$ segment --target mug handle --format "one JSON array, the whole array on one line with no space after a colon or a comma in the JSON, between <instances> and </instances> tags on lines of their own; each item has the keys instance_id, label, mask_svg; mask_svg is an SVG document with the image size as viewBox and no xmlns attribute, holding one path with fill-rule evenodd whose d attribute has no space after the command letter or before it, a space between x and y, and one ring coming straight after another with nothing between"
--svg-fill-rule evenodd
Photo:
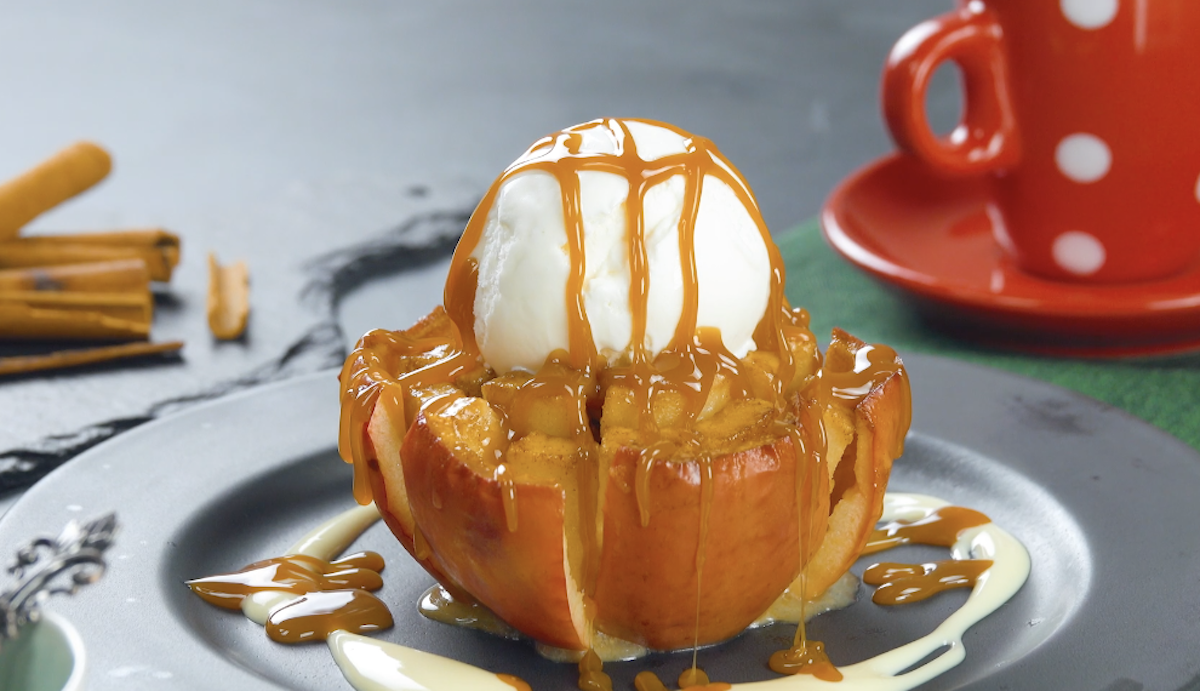
<instances>
[{"instance_id":1,"label":"mug handle","mask_svg":"<svg viewBox=\"0 0 1200 691\"><path fill-rule=\"evenodd\" d=\"M960 9L924 22L910 29L893 47L884 68L882 95L885 119L892 136L898 146L920 158L936 170L951 175L971 175L1013 166L1019 159L1018 133L1011 100L1003 47L1003 33L992 11L973 2ZM925 102L928 83L938 65L947 60L954 60L962 70L965 101L962 121L947 137L938 137L928 125Z\"/></svg>"}]
</instances>

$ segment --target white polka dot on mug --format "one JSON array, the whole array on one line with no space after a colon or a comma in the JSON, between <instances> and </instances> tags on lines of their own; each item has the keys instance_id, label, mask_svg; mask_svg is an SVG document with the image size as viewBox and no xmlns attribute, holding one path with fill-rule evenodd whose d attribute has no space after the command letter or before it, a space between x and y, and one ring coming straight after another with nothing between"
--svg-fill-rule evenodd
<instances>
[{"instance_id":1,"label":"white polka dot on mug","mask_svg":"<svg viewBox=\"0 0 1200 691\"><path fill-rule=\"evenodd\" d=\"M1118 0L1060 0L1061 11L1067 20L1078 28L1086 30L1098 29L1111 23L1117 13L1118 7Z\"/></svg>"},{"instance_id":2,"label":"white polka dot on mug","mask_svg":"<svg viewBox=\"0 0 1200 691\"><path fill-rule=\"evenodd\" d=\"M1067 231L1055 238L1052 245L1052 252L1054 259L1059 266L1070 273L1082 276L1093 274L1103 266L1106 258L1106 252L1099 240L1089 234L1079 231Z\"/></svg>"},{"instance_id":3,"label":"white polka dot on mug","mask_svg":"<svg viewBox=\"0 0 1200 691\"><path fill-rule=\"evenodd\" d=\"M1107 144L1101 138L1085 133L1070 134L1061 140L1055 150L1055 162L1060 172L1069 179L1081 183L1090 183L1102 179L1111 166L1112 154Z\"/></svg>"}]
</instances>

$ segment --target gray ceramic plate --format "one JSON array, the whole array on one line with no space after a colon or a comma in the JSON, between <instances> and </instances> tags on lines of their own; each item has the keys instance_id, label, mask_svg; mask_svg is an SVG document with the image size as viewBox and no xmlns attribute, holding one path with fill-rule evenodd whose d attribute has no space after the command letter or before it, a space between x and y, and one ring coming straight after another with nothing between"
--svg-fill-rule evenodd
<instances>
[{"instance_id":1,"label":"gray ceramic plate","mask_svg":"<svg viewBox=\"0 0 1200 691\"><path fill-rule=\"evenodd\" d=\"M930 684L929 688L1046 688L1120 691L1193 688L1200 680L1200 535L1196 522L1200 497L1200 456L1175 439L1110 407L1051 386L947 360L909 356L916 412L907 452L894 468L893 489L930 493L983 511L1026 543L1034 562L1030 580L1014 600L966 634L967 661ZM36 485L0 522L0 543L6 550L35 534L55 532L67 519L117 510L124 526L103 582L54 607L77 626L88 649L86 686L92 691L148 688L349 689L322 644L285 647L269 642L259 626L193 598L182 581L275 555L316 524L352 505L349 470L333 451L338 412L335 376L332 372L255 390L140 427L77 458ZM379 550L388 560L383 598L391 604L398 625L383 637L527 679L535 689L574 689L574 669L541 660L527 642L501 640L427 621L416 612L415 599L431 582L378 524L355 547ZM854 662L926 633L964 598L963 592L943 594L925 603L890 609L874 606L864 592L849 609L819 617L809 631L825 641L836 664ZM701 652L700 661L713 679L732 682L772 677L764 663L771 652L791 640L790 627L763 628ZM680 653L606 666L622 689L639 670L654 669L670 683L691 657Z\"/></svg>"}]
</instances>

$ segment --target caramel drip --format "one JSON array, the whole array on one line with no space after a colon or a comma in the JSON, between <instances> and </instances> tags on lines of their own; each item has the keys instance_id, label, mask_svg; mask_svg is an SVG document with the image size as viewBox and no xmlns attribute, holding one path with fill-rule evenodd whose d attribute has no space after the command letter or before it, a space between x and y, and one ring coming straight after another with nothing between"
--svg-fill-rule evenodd
<instances>
[{"instance_id":1,"label":"caramel drip","mask_svg":"<svg viewBox=\"0 0 1200 691\"><path fill-rule=\"evenodd\" d=\"M656 674L650 671L642 671L637 674L634 683L636 691L668 691L666 687Z\"/></svg>"},{"instance_id":2,"label":"caramel drip","mask_svg":"<svg viewBox=\"0 0 1200 691\"><path fill-rule=\"evenodd\" d=\"M807 578L806 562L809 555L808 546L810 539L812 507L815 503L816 484L810 474L805 472L809 465L802 462L807 458L812 449L798 427L787 427L786 431L791 439L796 456L796 503L799 521L798 530L798 556L800 568L799 579L800 584L799 619L793 642L793 648L803 648L807 640L805 608L806 608Z\"/></svg>"},{"instance_id":3,"label":"caramel drip","mask_svg":"<svg viewBox=\"0 0 1200 691\"><path fill-rule=\"evenodd\" d=\"M823 642L807 639L805 610L808 590L806 568L807 560L819 545L819 536L813 536L813 509L819 502L819 493L826 487L819 481L827 476L824 453L826 447L824 427L818 415L813 412L817 404L812 400L802 407L801 425L789 430L796 454L797 507L799 512L800 598L800 612L792 647L772 653L769 664L772 670L780 674L810 674L826 681L841 681L842 675L825 655Z\"/></svg>"},{"instance_id":4,"label":"caramel drip","mask_svg":"<svg viewBox=\"0 0 1200 691\"><path fill-rule=\"evenodd\" d=\"M713 471L711 458L705 457L698 461L700 472L700 487L701 493L699 530L697 552L695 564L697 585L696 592L693 651L691 668L683 673L686 675L690 673L693 679L705 674L697 667L703 586L703 576L706 559L706 549L713 496ZM680 688L686 688L682 681L681 675ZM703 685L708 683L706 676Z\"/></svg>"},{"instance_id":5,"label":"caramel drip","mask_svg":"<svg viewBox=\"0 0 1200 691\"><path fill-rule=\"evenodd\" d=\"M418 603L418 609L421 614L429 619L450 625L476 629L503 638L516 639L520 634L490 610L461 591L456 597L442 585L436 584L424 592Z\"/></svg>"},{"instance_id":6,"label":"caramel drip","mask_svg":"<svg viewBox=\"0 0 1200 691\"><path fill-rule=\"evenodd\" d=\"M693 666L683 671L676 682L680 689L686 689L700 687L702 688L710 685L710 681L706 673L697 667L693 660Z\"/></svg>"},{"instance_id":7,"label":"caramel drip","mask_svg":"<svg viewBox=\"0 0 1200 691\"><path fill-rule=\"evenodd\" d=\"M389 628L393 625L393 618L386 605L375 596L365 590L355 588L310 592L272 611L266 624L266 632L271 639L281 643L291 644L317 640L325 640L335 629L354 633L367 633Z\"/></svg>"},{"instance_id":8,"label":"caramel drip","mask_svg":"<svg viewBox=\"0 0 1200 691\"><path fill-rule=\"evenodd\" d=\"M680 689L689 689L693 691L727 691L732 688L731 684L720 682L711 682L702 670L690 668L682 673L677 682ZM656 674L650 671L642 671L637 674L634 681L636 691L667 691L666 687Z\"/></svg>"},{"instance_id":9,"label":"caramel drip","mask_svg":"<svg viewBox=\"0 0 1200 691\"><path fill-rule=\"evenodd\" d=\"M253 563L236 572L211 576L187 581L187 585L204 600L219 607L235 610L240 608L243 599L257 592L280 591L296 594L304 594L326 590L352 589L377 590L382 587L382 579L379 573L383 567L382 557L375 552L362 552L331 562L304 555L293 555L274 558Z\"/></svg>"},{"instance_id":10,"label":"caramel drip","mask_svg":"<svg viewBox=\"0 0 1200 691\"><path fill-rule=\"evenodd\" d=\"M878 586L872 598L873 602L882 605L893 605L921 601L947 589L973 587L980 576L993 565L992 559L949 560L917 565L893 563L880 563L872 565L863 573L863 583Z\"/></svg>"},{"instance_id":11,"label":"caramel drip","mask_svg":"<svg viewBox=\"0 0 1200 691\"><path fill-rule=\"evenodd\" d=\"M354 466L353 481L353 495L360 504L369 503L372 499L366 464L368 460L364 451L364 439L367 425L383 385L370 361L374 357L367 351L347 360L343 368L341 378L344 387L341 399L341 415L338 444L340 457Z\"/></svg>"},{"instance_id":12,"label":"caramel drip","mask_svg":"<svg viewBox=\"0 0 1200 691\"><path fill-rule=\"evenodd\" d=\"M644 175L641 180L630 179L631 186L635 186L626 199L626 228L628 233L627 252L630 271L629 295L631 319L631 339L630 343L632 360L635 366L644 366L648 358L646 345L649 284L649 260L645 237L644 197L650 185ZM624 122L617 121L625 143L633 156L637 158L636 143Z\"/></svg>"},{"instance_id":13,"label":"caramel drip","mask_svg":"<svg viewBox=\"0 0 1200 691\"><path fill-rule=\"evenodd\" d=\"M414 544L413 557L420 562L428 559L432 552L427 540L424 535L423 531L416 527L413 533L413 540Z\"/></svg>"},{"instance_id":14,"label":"caramel drip","mask_svg":"<svg viewBox=\"0 0 1200 691\"><path fill-rule=\"evenodd\" d=\"M502 682L517 689L517 691L532 691L531 686L523 680L513 675L503 674L496 674L497 678Z\"/></svg>"},{"instance_id":15,"label":"caramel drip","mask_svg":"<svg viewBox=\"0 0 1200 691\"><path fill-rule=\"evenodd\" d=\"M992 522L990 518L975 510L954 506L948 506L937 509L922 519L910 522L904 521L894 521L873 532L862 552L863 556L904 544L913 543L936 546L949 547L953 545L960 531Z\"/></svg>"},{"instance_id":16,"label":"caramel drip","mask_svg":"<svg viewBox=\"0 0 1200 691\"><path fill-rule=\"evenodd\" d=\"M650 484L652 471L655 464L660 458L667 458L675 453L676 447L674 443L668 440L659 440L646 448L640 453L635 473L635 493L642 527L648 527L650 520Z\"/></svg>"},{"instance_id":17,"label":"caramel drip","mask_svg":"<svg viewBox=\"0 0 1200 691\"><path fill-rule=\"evenodd\" d=\"M691 342L697 327L699 299L699 287L695 253L695 221L699 212L699 205L703 184L704 170L692 160L685 167L686 171L684 197L677 235L678 239L683 288L682 292L683 304L671 345L678 347L683 344Z\"/></svg>"},{"instance_id":18,"label":"caramel drip","mask_svg":"<svg viewBox=\"0 0 1200 691\"><path fill-rule=\"evenodd\" d=\"M452 382L467 369L478 364L478 355L452 346L444 340L433 338L418 339L401 332L373 330L362 337L343 367L339 379L342 385L341 408L338 443L340 457L354 466L353 492L356 500L364 505L372 501L368 464L373 458L373 449L369 455L366 440L366 428L383 391L398 386L399 390L390 392L388 401L405 415L406 423L411 424L418 411L405 410L400 391ZM399 376L395 372L398 362L404 357L433 352L443 355L434 362Z\"/></svg>"},{"instance_id":19,"label":"caramel drip","mask_svg":"<svg viewBox=\"0 0 1200 691\"><path fill-rule=\"evenodd\" d=\"M815 641L808 641L806 645L778 651L771 656L769 663L770 668L777 673L786 675L809 674L821 680L833 682L841 681L843 677L842 673L832 664L825 652L823 643Z\"/></svg>"},{"instance_id":20,"label":"caramel drip","mask_svg":"<svg viewBox=\"0 0 1200 691\"><path fill-rule=\"evenodd\" d=\"M518 520L516 490L516 486L506 465L501 464L496 467L494 476L500 484L502 503L505 515L506 525L509 532L516 532L518 528Z\"/></svg>"},{"instance_id":21,"label":"caramel drip","mask_svg":"<svg viewBox=\"0 0 1200 691\"><path fill-rule=\"evenodd\" d=\"M612 680L602 669L603 665L601 660L594 650L589 649L584 655L578 664L579 675L578 688L582 691L613 691Z\"/></svg>"}]
</instances>

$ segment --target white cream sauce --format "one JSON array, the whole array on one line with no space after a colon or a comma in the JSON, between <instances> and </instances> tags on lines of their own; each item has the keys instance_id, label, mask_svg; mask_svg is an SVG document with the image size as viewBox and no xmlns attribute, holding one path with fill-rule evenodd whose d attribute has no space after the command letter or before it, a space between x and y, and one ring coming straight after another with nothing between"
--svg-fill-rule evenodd
<instances>
[{"instance_id":1,"label":"white cream sauce","mask_svg":"<svg viewBox=\"0 0 1200 691\"><path fill-rule=\"evenodd\" d=\"M861 662L839 668L845 679L839 682L827 682L808 675L787 676L764 681L731 685L732 689L746 691L798 691L827 687L847 691L905 691L924 683L962 662L966 654L962 640L964 632L1007 602L1024 584L1030 571L1030 557L1022 544L993 522L962 531L950 551L953 559L991 559L994 565L979 576L966 602L931 633L896 649ZM328 639L329 649L346 678L357 691L452 691L460 689L511 691L515 688L493 673L465 663L403 646L337 630ZM332 561L380 516L373 505L352 509L322 524L290 548L288 554L304 554ZM919 520L950 503L928 495L887 493L881 521ZM264 593L243 602L245 616L262 624L272 609L295 597L284 593ZM835 584L831 604L839 604L856 590L856 580ZM944 652L918 667L911 666L944 647ZM786 621L787 615L782 611L763 615Z\"/></svg>"},{"instance_id":2,"label":"white cream sauce","mask_svg":"<svg viewBox=\"0 0 1200 691\"><path fill-rule=\"evenodd\" d=\"M441 656L343 631L335 631L326 639L332 654L347 681L358 691L433 691L444 690L515 691L514 687L501 680L497 675L477 667Z\"/></svg>"}]
</instances>

